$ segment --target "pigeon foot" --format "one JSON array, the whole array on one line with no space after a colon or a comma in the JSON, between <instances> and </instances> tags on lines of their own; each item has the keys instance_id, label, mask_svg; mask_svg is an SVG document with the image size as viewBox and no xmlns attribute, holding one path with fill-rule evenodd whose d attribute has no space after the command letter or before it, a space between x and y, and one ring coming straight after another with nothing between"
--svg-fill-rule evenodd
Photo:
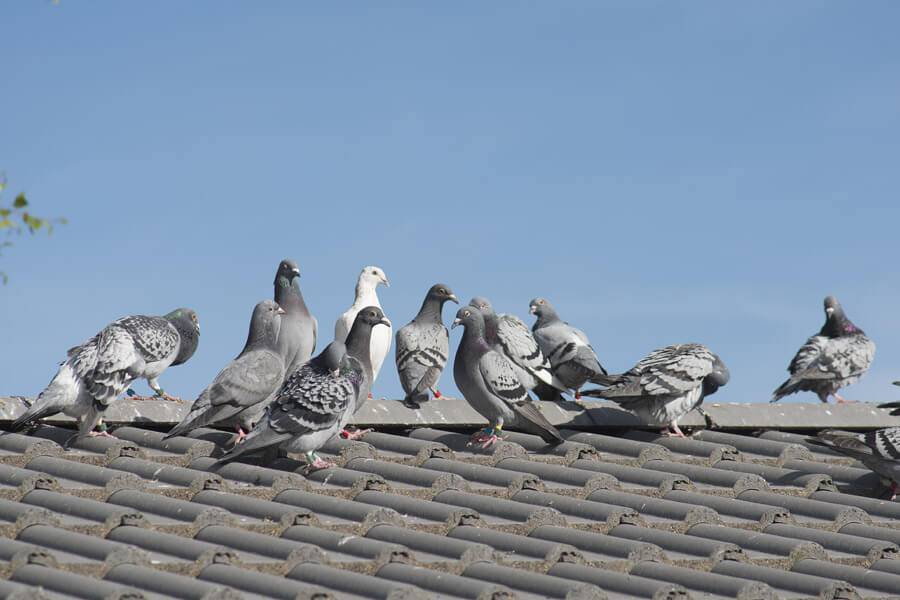
<instances>
[{"instance_id":1,"label":"pigeon foot","mask_svg":"<svg viewBox=\"0 0 900 600\"><path fill-rule=\"evenodd\" d=\"M434 388L430 388L435 399L440 399L442 396L441 392L438 389Z\"/></svg>"},{"instance_id":2,"label":"pigeon foot","mask_svg":"<svg viewBox=\"0 0 900 600\"><path fill-rule=\"evenodd\" d=\"M88 433L88 437L102 437L111 438L115 439L115 436L105 430L99 431L92 431Z\"/></svg>"},{"instance_id":3,"label":"pigeon foot","mask_svg":"<svg viewBox=\"0 0 900 600\"><path fill-rule=\"evenodd\" d=\"M237 433L236 439L234 443L234 447L244 442L247 436L247 435L239 425L236 429Z\"/></svg>"},{"instance_id":4,"label":"pigeon foot","mask_svg":"<svg viewBox=\"0 0 900 600\"><path fill-rule=\"evenodd\" d=\"M410 399L406 399L402 402L404 406L411 409L416 410L420 409L421 407L420 403L414 401Z\"/></svg>"},{"instance_id":5,"label":"pigeon foot","mask_svg":"<svg viewBox=\"0 0 900 600\"><path fill-rule=\"evenodd\" d=\"M316 456L312 462L307 464L304 470L306 474L325 469L332 468L336 466L334 463L325 460L317 456Z\"/></svg>"},{"instance_id":6,"label":"pigeon foot","mask_svg":"<svg viewBox=\"0 0 900 600\"><path fill-rule=\"evenodd\" d=\"M496 434L496 430L492 428L487 428L478 431L469 438L471 439L467 442L467 446L479 445L483 450L502 440L502 438Z\"/></svg>"},{"instance_id":7,"label":"pigeon foot","mask_svg":"<svg viewBox=\"0 0 900 600\"><path fill-rule=\"evenodd\" d=\"M858 403L858 401L845 399L841 396L837 394L833 394L837 404L853 404Z\"/></svg>"},{"instance_id":8,"label":"pigeon foot","mask_svg":"<svg viewBox=\"0 0 900 600\"><path fill-rule=\"evenodd\" d=\"M339 437L352 441L358 440L363 437L368 433L372 432L372 429L357 429L353 431L346 429L342 430Z\"/></svg>"}]
</instances>

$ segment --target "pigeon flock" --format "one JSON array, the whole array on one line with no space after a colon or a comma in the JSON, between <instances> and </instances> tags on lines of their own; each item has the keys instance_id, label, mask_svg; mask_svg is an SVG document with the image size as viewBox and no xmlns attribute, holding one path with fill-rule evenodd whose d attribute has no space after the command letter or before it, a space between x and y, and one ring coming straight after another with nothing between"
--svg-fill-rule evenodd
<instances>
[{"instance_id":1,"label":"pigeon flock","mask_svg":"<svg viewBox=\"0 0 900 600\"><path fill-rule=\"evenodd\" d=\"M286 452L304 454L309 471L330 467L316 452L337 434L355 440L367 431L347 431L348 422L366 400L392 345L392 325L379 302L377 287L390 284L382 268L367 265L358 276L353 304L335 321L334 340L315 357L319 324L306 306L299 284L300 269L292 259L280 262L274 281L274 299L259 302L253 310L245 347L196 398L189 413L166 436L183 436L200 427L216 426L234 428L235 439L220 460L224 463L254 452L272 458ZM531 327L514 315L497 313L489 300L478 295L457 311L451 326L464 328L454 359L452 377L465 399L490 425L472 435L470 444L486 448L500 440L504 427L538 435L550 445L564 440L531 396L552 402L585 396L608 399L662 429L662 435L684 436L677 421L730 381L730 372L720 357L700 343L680 343L654 350L625 373L611 374L603 367L586 333L564 321L546 298L534 298L528 308L536 320ZM116 320L82 344L69 350L53 379L9 430L17 432L52 414L63 413L78 420L77 438L109 434L102 423L103 412L138 379L145 378L157 396L171 400L157 381L168 367L187 363L198 347L200 328L196 312L181 307L163 316L130 316ZM823 401L848 402L837 393L863 376L874 358L875 344L849 319L835 297L824 298L825 325L800 348L788 367L790 377L774 391L772 402L799 391L812 391ZM442 394L437 387L450 355L450 333L443 320L444 304L461 302L448 285L439 282L428 289L418 314L395 335L395 363L404 392L403 405L414 410ZM894 492L900 481L900 427L859 435L825 430L813 441L858 459L892 482ZM886 405L900 413L900 403Z\"/></svg>"}]
</instances>

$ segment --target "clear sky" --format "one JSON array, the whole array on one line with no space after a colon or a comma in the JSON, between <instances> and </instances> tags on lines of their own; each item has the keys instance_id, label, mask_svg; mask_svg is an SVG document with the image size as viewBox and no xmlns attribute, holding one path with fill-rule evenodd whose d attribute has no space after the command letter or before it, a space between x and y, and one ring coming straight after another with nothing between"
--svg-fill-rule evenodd
<instances>
[{"instance_id":1,"label":"clear sky","mask_svg":"<svg viewBox=\"0 0 900 600\"><path fill-rule=\"evenodd\" d=\"M731 367L732 379L716 401L764 401L785 376L785 368L799 345L823 324L822 297L837 294L849 316L879 344L871 373L844 396L877 401L900 398L900 329L897 273L900 170L900 2L594 2L147 2L4 2L0 38L0 166L8 177L7 203L19 191L27 192L38 214L71 219L48 239L22 237L0 259L11 281L0 289L0 394L37 394L50 379L66 351L121 315L164 313L180 305L198 310L203 335L194 359L165 373L160 381L169 393L193 398L242 347L254 302L271 296L276 263L285 256L300 262L304 295L321 325L320 350L331 338L335 318L352 303L356 276L363 265L379 264L392 281L379 297L397 327L411 320L430 284L444 281L465 300L480 294L531 324L527 302L538 294L554 301L562 317L585 330L610 371L625 370L650 350L673 342L707 343ZM392 352L374 393L395 398L400 392ZM440 386L447 395L456 391L449 367ZM789 400L817 401L810 393Z\"/></svg>"}]
</instances>

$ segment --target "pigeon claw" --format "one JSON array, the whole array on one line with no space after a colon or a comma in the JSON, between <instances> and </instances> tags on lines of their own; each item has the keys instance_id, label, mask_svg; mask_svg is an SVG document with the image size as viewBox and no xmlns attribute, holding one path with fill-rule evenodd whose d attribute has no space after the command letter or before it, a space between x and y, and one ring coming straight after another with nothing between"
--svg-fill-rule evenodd
<instances>
[{"instance_id":1,"label":"pigeon claw","mask_svg":"<svg viewBox=\"0 0 900 600\"><path fill-rule=\"evenodd\" d=\"M236 439L234 443L234 447L244 442L247 436L246 432L239 426L236 428L237 434Z\"/></svg>"},{"instance_id":2,"label":"pigeon claw","mask_svg":"<svg viewBox=\"0 0 900 600\"><path fill-rule=\"evenodd\" d=\"M496 431L492 428L487 428L478 431L469 438L471 439L467 442L467 446L480 446L483 450L502 440L502 438L496 434Z\"/></svg>"},{"instance_id":3,"label":"pigeon claw","mask_svg":"<svg viewBox=\"0 0 900 600\"><path fill-rule=\"evenodd\" d=\"M88 433L88 437L102 437L111 438L115 439L115 436L105 430L99 431L92 431Z\"/></svg>"},{"instance_id":4,"label":"pigeon claw","mask_svg":"<svg viewBox=\"0 0 900 600\"><path fill-rule=\"evenodd\" d=\"M333 462L328 461L316 456L312 462L307 464L304 470L306 474L321 470L332 468L336 466Z\"/></svg>"}]
</instances>

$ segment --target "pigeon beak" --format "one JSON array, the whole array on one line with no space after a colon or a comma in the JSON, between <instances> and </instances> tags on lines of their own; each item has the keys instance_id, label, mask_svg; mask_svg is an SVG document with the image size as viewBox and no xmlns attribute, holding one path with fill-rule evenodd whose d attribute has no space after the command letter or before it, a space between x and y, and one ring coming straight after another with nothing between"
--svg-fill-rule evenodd
<instances>
[{"instance_id":1,"label":"pigeon beak","mask_svg":"<svg viewBox=\"0 0 900 600\"><path fill-rule=\"evenodd\" d=\"M390 287L390 284L387 278L385 277L384 276L381 280L383 284L387 287Z\"/></svg>"},{"instance_id":2,"label":"pigeon beak","mask_svg":"<svg viewBox=\"0 0 900 600\"><path fill-rule=\"evenodd\" d=\"M537 313L537 307L534 305L530 305L529 308L529 313L533 315L536 315Z\"/></svg>"},{"instance_id":3,"label":"pigeon beak","mask_svg":"<svg viewBox=\"0 0 900 600\"><path fill-rule=\"evenodd\" d=\"M460 318L456 318L453 322L451 326L451 329L455 328L460 325L462 323Z\"/></svg>"},{"instance_id":4,"label":"pigeon beak","mask_svg":"<svg viewBox=\"0 0 900 600\"><path fill-rule=\"evenodd\" d=\"M392 328L392 324L390 320L385 316L377 323L382 324L387 326Z\"/></svg>"},{"instance_id":5,"label":"pigeon beak","mask_svg":"<svg viewBox=\"0 0 900 600\"><path fill-rule=\"evenodd\" d=\"M459 304L459 300L457 296L455 294L451 294L446 298L449 300L457 304Z\"/></svg>"},{"instance_id":6,"label":"pigeon beak","mask_svg":"<svg viewBox=\"0 0 900 600\"><path fill-rule=\"evenodd\" d=\"M829 307L825 309L826 315L830 317L833 313L835 308Z\"/></svg>"},{"instance_id":7,"label":"pigeon beak","mask_svg":"<svg viewBox=\"0 0 900 600\"><path fill-rule=\"evenodd\" d=\"M277 306L276 314L282 315L286 314L286 311L282 308L279 306L278 308Z\"/></svg>"},{"instance_id":8,"label":"pigeon beak","mask_svg":"<svg viewBox=\"0 0 900 600\"><path fill-rule=\"evenodd\" d=\"M300 276L300 272L299 268L294 268L293 270L292 268L292 273L293 273L298 277Z\"/></svg>"}]
</instances>

